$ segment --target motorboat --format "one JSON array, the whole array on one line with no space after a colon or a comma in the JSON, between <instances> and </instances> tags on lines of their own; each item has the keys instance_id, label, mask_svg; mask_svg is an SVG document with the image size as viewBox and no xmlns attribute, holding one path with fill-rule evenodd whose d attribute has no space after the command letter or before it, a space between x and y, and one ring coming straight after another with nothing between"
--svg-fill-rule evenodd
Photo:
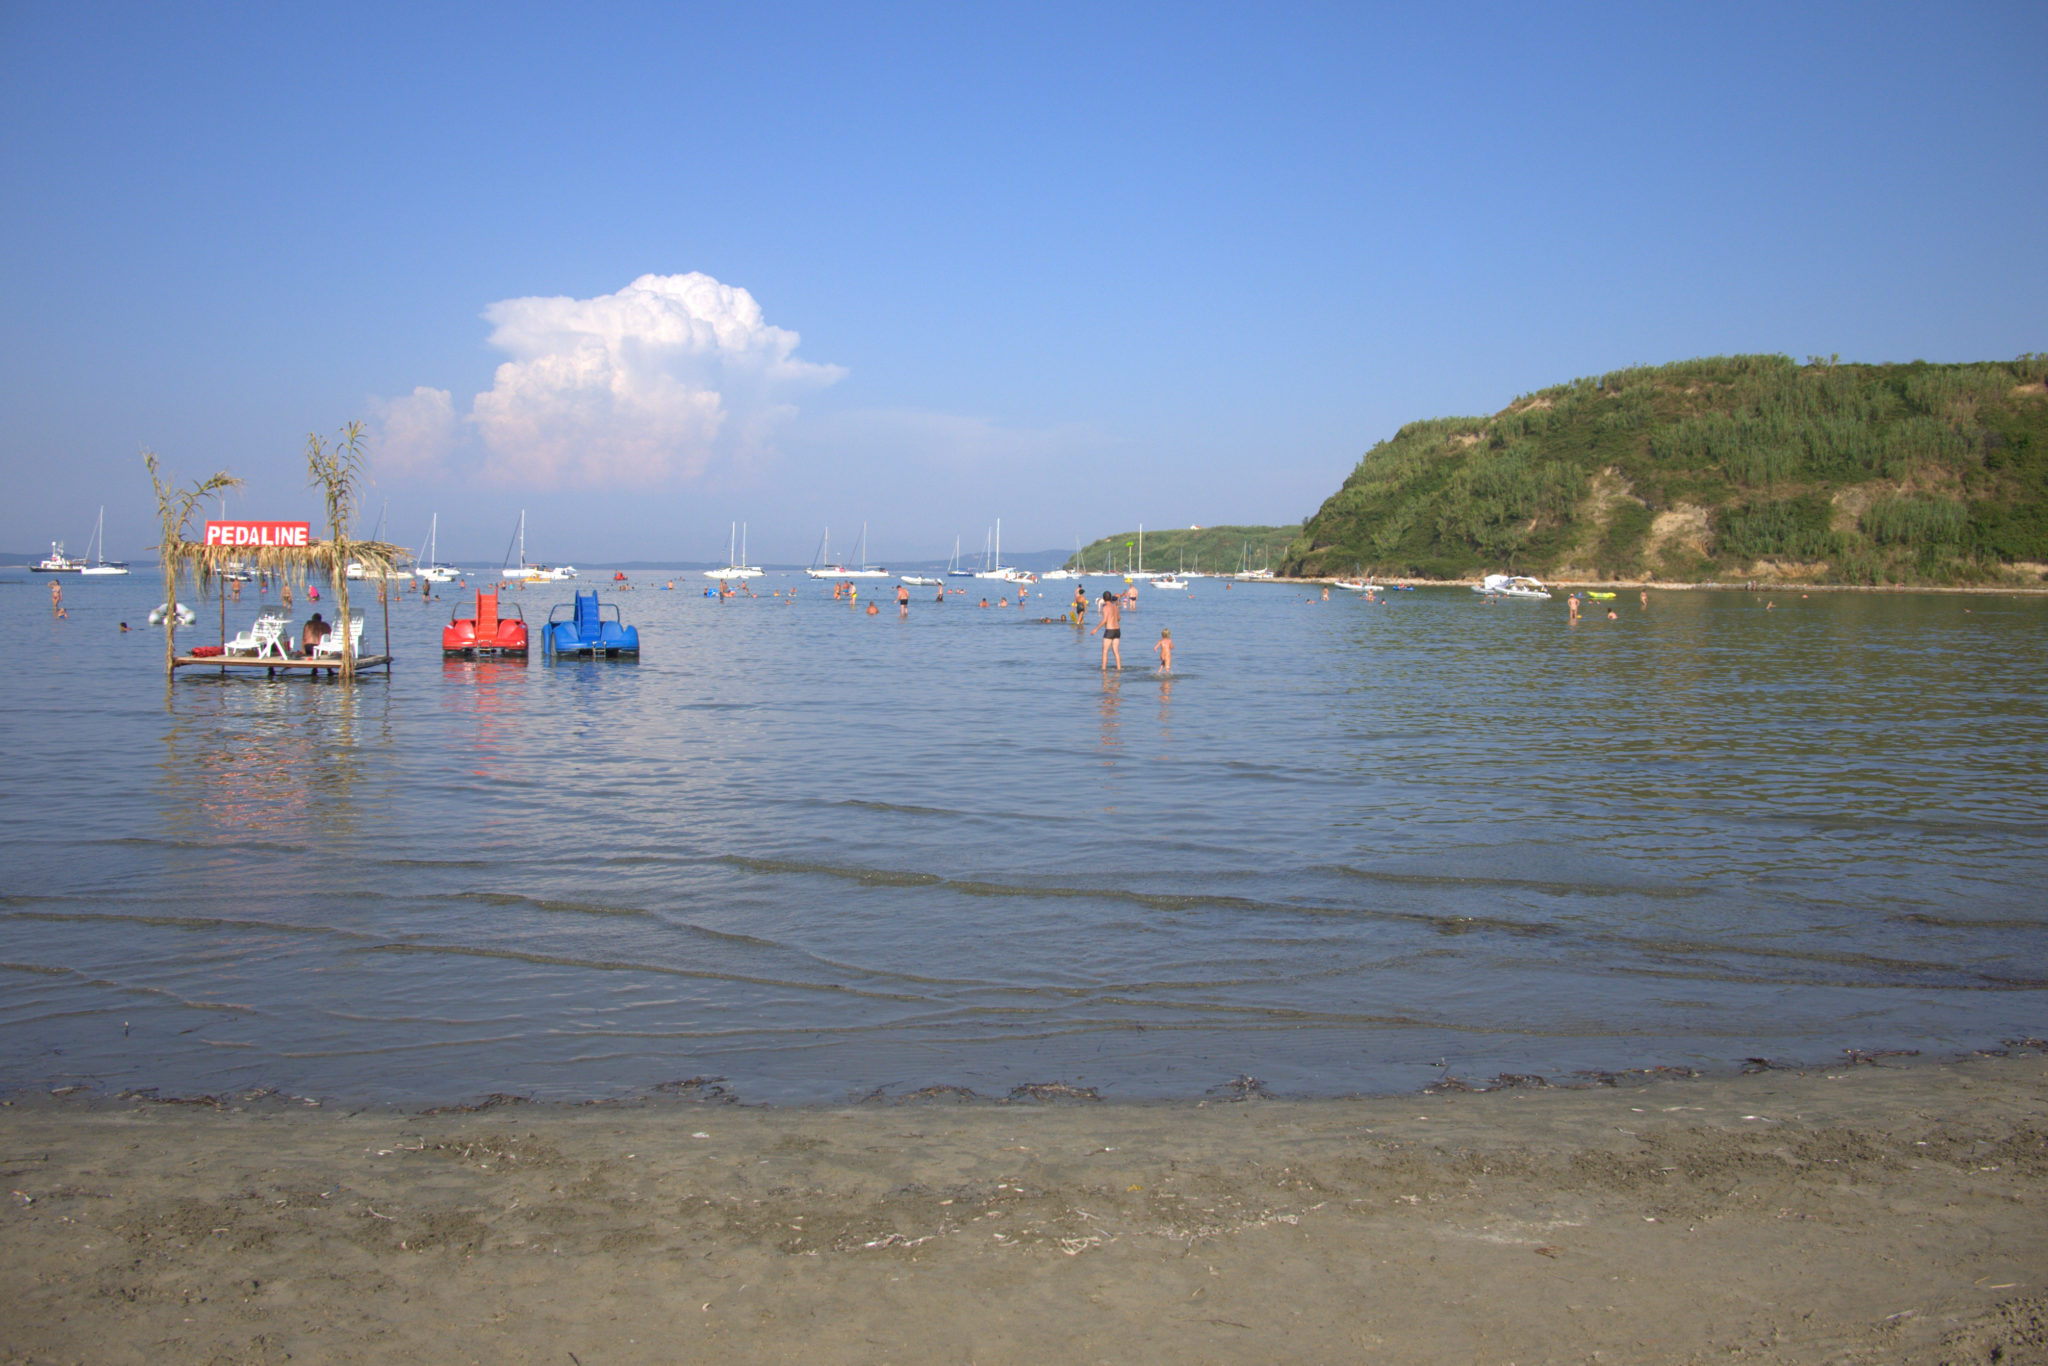
<instances>
[{"instance_id":1,"label":"motorboat","mask_svg":"<svg viewBox=\"0 0 2048 1366\"><path fill-rule=\"evenodd\" d=\"M918 587L937 586L943 582L940 578L910 574L899 576L899 583L907 586Z\"/></svg>"},{"instance_id":2,"label":"motorboat","mask_svg":"<svg viewBox=\"0 0 2048 1366\"><path fill-rule=\"evenodd\" d=\"M374 572L368 569L360 561L349 561L345 567L345 577L353 582L370 579L395 580L409 580L414 577L412 570L394 566L383 572Z\"/></svg>"},{"instance_id":3,"label":"motorboat","mask_svg":"<svg viewBox=\"0 0 2048 1366\"><path fill-rule=\"evenodd\" d=\"M574 603L554 607L544 630L544 650L558 657L600 657L639 656L640 648L637 627L624 625L617 604L601 604L596 590L576 592Z\"/></svg>"},{"instance_id":4,"label":"motorboat","mask_svg":"<svg viewBox=\"0 0 2048 1366\"><path fill-rule=\"evenodd\" d=\"M458 606L443 631L443 653L470 656L528 654L528 632L521 608L515 604L505 604L501 612L498 590L488 592L478 589L471 614L464 616Z\"/></svg>"},{"instance_id":5,"label":"motorboat","mask_svg":"<svg viewBox=\"0 0 2048 1366\"><path fill-rule=\"evenodd\" d=\"M728 563L725 567L702 571L703 576L709 579L739 579L743 580L762 577L764 572L761 568L746 564L745 539L745 523L734 523L729 531ZM735 539L740 553L737 559L733 554Z\"/></svg>"},{"instance_id":6,"label":"motorboat","mask_svg":"<svg viewBox=\"0 0 2048 1366\"><path fill-rule=\"evenodd\" d=\"M1153 577L1150 582L1150 587L1162 590L1184 590L1188 587L1186 581L1171 575Z\"/></svg>"},{"instance_id":7,"label":"motorboat","mask_svg":"<svg viewBox=\"0 0 2048 1366\"><path fill-rule=\"evenodd\" d=\"M1076 568L1072 569L1060 567L1045 571L1040 575L1041 579L1048 581L1078 579L1084 577L1085 570L1082 566L1082 552L1078 536L1076 536L1076 551L1072 561Z\"/></svg>"},{"instance_id":8,"label":"motorboat","mask_svg":"<svg viewBox=\"0 0 2048 1366\"><path fill-rule=\"evenodd\" d=\"M49 573L56 572L74 573L81 572L86 566L87 561L82 558L75 558L65 555L62 543L53 541L50 555L30 566L33 572Z\"/></svg>"},{"instance_id":9,"label":"motorboat","mask_svg":"<svg viewBox=\"0 0 2048 1366\"><path fill-rule=\"evenodd\" d=\"M1550 590L1538 580L1532 577L1503 574L1489 574L1473 591L1484 596L1540 600L1549 600L1552 596Z\"/></svg>"}]
</instances>

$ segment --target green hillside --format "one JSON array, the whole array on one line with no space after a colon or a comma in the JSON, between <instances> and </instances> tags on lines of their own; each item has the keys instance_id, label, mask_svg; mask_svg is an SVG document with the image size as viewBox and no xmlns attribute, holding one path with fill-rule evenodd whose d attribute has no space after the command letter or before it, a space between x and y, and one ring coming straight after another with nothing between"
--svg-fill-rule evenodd
<instances>
[{"instance_id":1,"label":"green hillside","mask_svg":"<svg viewBox=\"0 0 2048 1366\"><path fill-rule=\"evenodd\" d=\"M1282 526L1221 526L1179 529L1154 529L1143 532L1144 567L1156 571L1184 568L1191 571L1236 572L1247 562L1254 568L1270 565L1277 570L1287 549L1304 531L1299 523ZM1096 540L1083 548L1078 557L1069 557L1062 567L1069 569L1084 567L1099 571L1108 563L1119 571L1136 564L1138 531L1132 530Z\"/></svg>"},{"instance_id":2,"label":"green hillside","mask_svg":"<svg viewBox=\"0 0 2048 1366\"><path fill-rule=\"evenodd\" d=\"M1850 583L1941 583L2042 578L2048 553L2048 356L2030 354L2010 363L1859 365L1767 355L1711 358L1619 371L1526 395L1493 416L1414 422L1371 449L1288 548L1281 569L1291 574L1371 573L1454 578L1507 569L1559 578L1781 578Z\"/></svg>"}]
</instances>

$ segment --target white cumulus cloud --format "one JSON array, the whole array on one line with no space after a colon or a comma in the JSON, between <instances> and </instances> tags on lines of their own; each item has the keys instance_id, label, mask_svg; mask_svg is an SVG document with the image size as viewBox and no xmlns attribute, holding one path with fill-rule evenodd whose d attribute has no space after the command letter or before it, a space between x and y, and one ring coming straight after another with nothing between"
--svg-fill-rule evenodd
<instances>
[{"instance_id":1,"label":"white cumulus cloud","mask_svg":"<svg viewBox=\"0 0 2048 1366\"><path fill-rule=\"evenodd\" d=\"M410 395L392 399L372 399L370 403L371 419L379 434L376 448L378 468L399 473L428 473L439 469L456 447L460 436L460 423L449 391L419 385Z\"/></svg>"},{"instance_id":2,"label":"white cumulus cloud","mask_svg":"<svg viewBox=\"0 0 2048 1366\"><path fill-rule=\"evenodd\" d=\"M839 367L796 359L799 333L768 324L750 292L695 272L681 275L644 275L615 293L590 298L532 297L503 300L485 309L490 344L506 355L489 390L475 396L466 420L483 451L483 470L500 482L535 487L656 487L694 479L715 460L743 460L767 448L775 428L794 414L794 395L835 382L846 373ZM423 388L381 406L383 449L390 463L422 467L435 432L432 396L448 394Z\"/></svg>"}]
</instances>

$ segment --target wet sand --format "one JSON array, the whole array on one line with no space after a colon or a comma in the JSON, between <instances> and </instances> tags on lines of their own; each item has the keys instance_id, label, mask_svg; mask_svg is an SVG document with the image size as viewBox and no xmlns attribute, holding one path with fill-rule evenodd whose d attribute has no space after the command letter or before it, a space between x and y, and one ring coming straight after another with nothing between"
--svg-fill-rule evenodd
<instances>
[{"instance_id":1,"label":"wet sand","mask_svg":"<svg viewBox=\"0 0 2048 1366\"><path fill-rule=\"evenodd\" d=\"M712 1086L643 1104L347 1113L274 1099L208 1105L16 1097L1 1110L0 1362L37 1362L817 1362L2026 1362L2048 1360L2048 1058L2031 1053L1959 1063L1864 1066L1573 1090L1531 1087L1339 1101L1217 1100L1163 1105L948 1103L773 1111L724 1102Z\"/></svg>"}]
</instances>

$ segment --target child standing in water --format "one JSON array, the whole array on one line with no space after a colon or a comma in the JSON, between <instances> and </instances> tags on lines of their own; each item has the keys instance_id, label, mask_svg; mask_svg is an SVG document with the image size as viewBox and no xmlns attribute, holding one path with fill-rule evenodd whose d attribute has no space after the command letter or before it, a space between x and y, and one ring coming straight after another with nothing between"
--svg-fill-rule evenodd
<instances>
[{"instance_id":1,"label":"child standing in water","mask_svg":"<svg viewBox=\"0 0 2048 1366\"><path fill-rule=\"evenodd\" d=\"M1155 653L1160 658L1160 673L1170 673L1172 668L1173 643L1169 629L1162 629L1160 640L1155 644Z\"/></svg>"}]
</instances>

